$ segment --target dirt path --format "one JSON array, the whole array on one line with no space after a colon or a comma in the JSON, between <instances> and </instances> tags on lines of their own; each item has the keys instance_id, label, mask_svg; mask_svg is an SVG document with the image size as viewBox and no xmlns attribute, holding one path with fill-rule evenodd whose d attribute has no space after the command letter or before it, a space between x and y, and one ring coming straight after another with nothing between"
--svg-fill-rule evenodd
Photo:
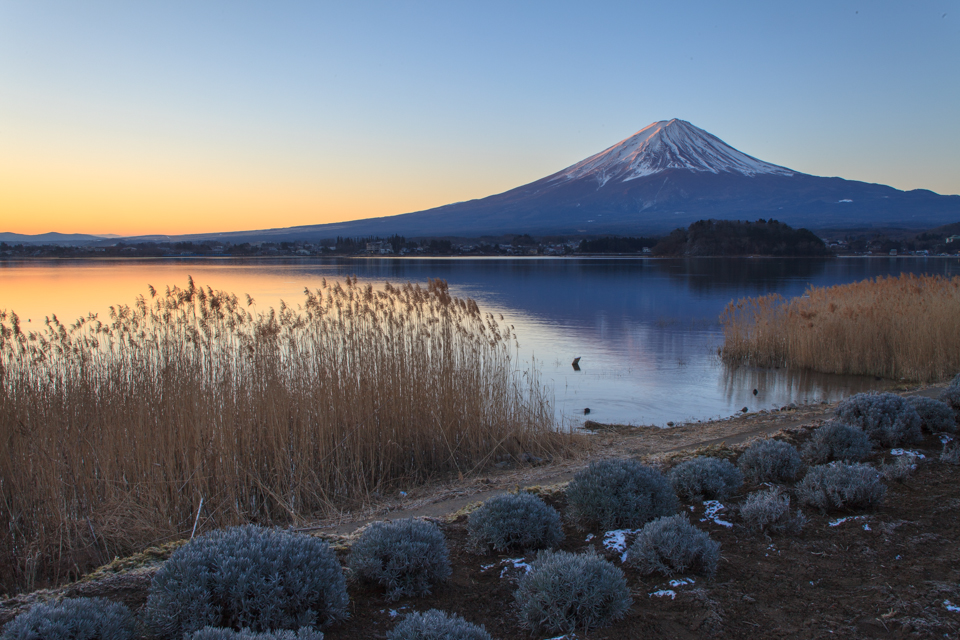
<instances>
[{"instance_id":1,"label":"dirt path","mask_svg":"<svg viewBox=\"0 0 960 640\"><path fill-rule=\"evenodd\" d=\"M823 403L785 407L779 410L742 414L714 421L685 423L670 428L605 425L587 422L594 427L588 436L584 451L574 458L552 462L541 466L519 464L516 468L490 471L481 476L453 482L426 485L403 495L386 497L362 510L306 526L299 530L335 535L348 535L372 521L417 517L444 517L457 512L472 503L486 500L496 495L524 487L553 485L570 481L577 472L596 459L626 457L640 458L650 462L674 452L721 445L733 446L786 429L815 424L833 416L838 403ZM890 389L908 395L937 396L946 385L901 386L890 383Z\"/></svg>"},{"instance_id":2,"label":"dirt path","mask_svg":"<svg viewBox=\"0 0 960 640\"><path fill-rule=\"evenodd\" d=\"M668 429L587 423L592 429L586 437L586 448L581 454L571 459L556 461L541 466L523 465L507 470L496 470L482 476L440 485L426 485L404 496L395 496L354 514L345 515L340 519L323 521L299 530L337 535L348 535L369 522L412 517L444 517L457 512L472 503L486 500L496 495L524 487L553 485L570 481L577 472L595 459L629 457L655 462L659 458L675 452L720 445L733 446L786 429L819 422L833 415L837 403L821 403L755 413L749 413L715 421L686 423ZM935 395L940 389L926 388L912 392Z\"/></svg>"}]
</instances>

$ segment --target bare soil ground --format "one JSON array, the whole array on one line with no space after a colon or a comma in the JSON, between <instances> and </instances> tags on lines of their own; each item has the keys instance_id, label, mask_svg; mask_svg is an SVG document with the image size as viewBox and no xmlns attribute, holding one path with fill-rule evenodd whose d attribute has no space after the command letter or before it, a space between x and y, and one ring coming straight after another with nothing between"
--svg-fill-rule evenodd
<instances>
[{"instance_id":1,"label":"bare soil ground","mask_svg":"<svg viewBox=\"0 0 960 640\"><path fill-rule=\"evenodd\" d=\"M722 544L720 569L711 580L691 575L692 583L672 586L664 576L644 576L624 567L635 601L627 617L610 627L576 634L576 638L856 638L959 637L960 628L960 467L940 462L941 441L932 435L914 449L925 455L914 475L902 483L889 483L884 505L870 513L822 513L805 509L809 522L800 535L775 537L757 536L743 527L735 506L758 486L748 486L727 501L717 517L730 527L705 517L703 504L685 504L692 520ZM683 425L667 430L597 425L581 457L538 465L517 462L517 467L383 499L362 512L303 528L331 540L344 556L359 527L371 520L415 516L435 517L448 537L454 574L431 595L386 602L382 588L351 582L351 620L325 630L327 639L383 638L404 613L438 608L483 625L496 638L549 638L560 634L533 634L521 628L514 607L515 582L523 568L515 566L535 556L475 555L464 551L468 506L503 491L532 486L562 512L565 506L561 485L592 460L604 457L631 457L666 466L697 453L734 457L751 439L773 435L799 445L834 409L834 405L814 405L765 414L749 414L726 420ZM100 595L138 607L144 603L152 574L175 545L116 562L72 585L0 601L0 625L35 602L61 596ZM620 551L604 545L604 531L581 530L566 522L563 549L580 552L592 548L620 566ZM889 450L877 450L869 462L879 464L893 460ZM934 396L940 389L929 387L911 392Z\"/></svg>"}]
</instances>

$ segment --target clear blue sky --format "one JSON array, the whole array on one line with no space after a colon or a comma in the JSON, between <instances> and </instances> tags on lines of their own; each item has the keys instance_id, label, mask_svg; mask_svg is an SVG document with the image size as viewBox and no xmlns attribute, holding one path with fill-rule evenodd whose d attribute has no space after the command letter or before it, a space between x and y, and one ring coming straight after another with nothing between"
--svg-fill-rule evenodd
<instances>
[{"instance_id":1,"label":"clear blue sky","mask_svg":"<svg viewBox=\"0 0 960 640\"><path fill-rule=\"evenodd\" d=\"M682 117L746 153L803 172L960 194L960 1L889 2L567 2L96 2L0 0L0 232L178 233L285 226L402 213L497 193L547 175L599 151L657 120Z\"/></svg>"}]
</instances>

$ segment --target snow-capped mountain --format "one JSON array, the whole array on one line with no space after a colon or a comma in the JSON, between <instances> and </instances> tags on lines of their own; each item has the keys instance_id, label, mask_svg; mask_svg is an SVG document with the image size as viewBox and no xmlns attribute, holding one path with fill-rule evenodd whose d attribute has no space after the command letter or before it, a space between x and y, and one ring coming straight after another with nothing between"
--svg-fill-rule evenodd
<instances>
[{"instance_id":1,"label":"snow-capped mountain","mask_svg":"<svg viewBox=\"0 0 960 640\"><path fill-rule=\"evenodd\" d=\"M762 161L737 150L705 131L683 120L675 119L654 123L615 145L547 178L549 182L569 181L591 176L601 187L610 181L624 182L674 169L683 169L695 172L730 173L752 176L765 174L791 176L795 173L789 169Z\"/></svg>"},{"instance_id":2,"label":"snow-capped mountain","mask_svg":"<svg viewBox=\"0 0 960 640\"><path fill-rule=\"evenodd\" d=\"M960 195L943 196L926 190L901 191L885 185L808 175L749 156L686 121L676 119L656 122L604 151L539 180L496 195L413 213L341 223L219 234L209 238L239 242L259 240L326 239L341 236L403 235L409 237L473 237L523 233L536 235L659 234L707 218L751 220L770 217L795 227L812 229L886 227L925 229L960 221Z\"/></svg>"}]
</instances>

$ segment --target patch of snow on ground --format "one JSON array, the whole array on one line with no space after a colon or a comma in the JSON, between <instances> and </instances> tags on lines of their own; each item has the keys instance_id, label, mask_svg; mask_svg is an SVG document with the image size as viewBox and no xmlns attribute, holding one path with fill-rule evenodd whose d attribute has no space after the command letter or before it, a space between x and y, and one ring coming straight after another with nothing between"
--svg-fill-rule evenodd
<instances>
[{"instance_id":1,"label":"patch of snow on ground","mask_svg":"<svg viewBox=\"0 0 960 640\"><path fill-rule=\"evenodd\" d=\"M710 520L719 525L727 527L732 527L733 523L720 519L717 514L720 510L725 510L725 506L716 500L703 501L704 509L705 507L704 516L706 516L699 521L704 522Z\"/></svg>"},{"instance_id":2,"label":"patch of snow on ground","mask_svg":"<svg viewBox=\"0 0 960 640\"><path fill-rule=\"evenodd\" d=\"M591 533L590 535L589 533L585 539L586 542L589 542L593 540L595 536Z\"/></svg>"},{"instance_id":3,"label":"patch of snow on ground","mask_svg":"<svg viewBox=\"0 0 960 640\"><path fill-rule=\"evenodd\" d=\"M669 581L669 585L672 587L678 587L686 585L691 585L695 583L694 579L690 578L684 578L682 579L674 579Z\"/></svg>"},{"instance_id":4,"label":"patch of snow on ground","mask_svg":"<svg viewBox=\"0 0 960 640\"><path fill-rule=\"evenodd\" d=\"M531 570L530 566L522 557L520 558L505 559L501 561L501 565L513 565L511 566L505 566L500 573L500 577L503 578L511 569L523 569L525 574Z\"/></svg>"},{"instance_id":5,"label":"patch of snow on ground","mask_svg":"<svg viewBox=\"0 0 960 640\"><path fill-rule=\"evenodd\" d=\"M665 597L669 596L672 601L676 596L676 592L672 590L661 590L656 591L649 594L650 597Z\"/></svg>"},{"instance_id":6,"label":"patch of snow on ground","mask_svg":"<svg viewBox=\"0 0 960 640\"><path fill-rule=\"evenodd\" d=\"M868 518L868 516L850 516L839 518L828 523L830 527L835 527L848 521L860 520Z\"/></svg>"},{"instance_id":7,"label":"patch of snow on ground","mask_svg":"<svg viewBox=\"0 0 960 640\"><path fill-rule=\"evenodd\" d=\"M942 444L946 444L950 442L954 439L952 436L945 434L941 434L940 436L940 440Z\"/></svg>"},{"instance_id":8,"label":"patch of snow on ground","mask_svg":"<svg viewBox=\"0 0 960 640\"><path fill-rule=\"evenodd\" d=\"M870 531L871 529L869 525L869 524L864 523L863 528L865 531Z\"/></svg>"},{"instance_id":9,"label":"patch of snow on ground","mask_svg":"<svg viewBox=\"0 0 960 640\"><path fill-rule=\"evenodd\" d=\"M621 561L626 561L627 536L638 534L641 529L622 529L618 530L609 531L604 534L603 543L604 547L609 550L621 554Z\"/></svg>"},{"instance_id":10,"label":"patch of snow on ground","mask_svg":"<svg viewBox=\"0 0 960 640\"><path fill-rule=\"evenodd\" d=\"M948 611L955 612L960 612L960 606L955 605L949 600L944 600L943 605Z\"/></svg>"},{"instance_id":11,"label":"patch of snow on ground","mask_svg":"<svg viewBox=\"0 0 960 640\"><path fill-rule=\"evenodd\" d=\"M404 611L402 610L409 608L405 605L400 607L397 609L381 610L380 613L387 613L391 618L395 618L399 615L399 611Z\"/></svg>"},{"instance_id":12,"label":"patch of snow on ground","mask_svg":"<svg viewBox=\"0 0 960 640\"><path fill-rule=\"evenodd\" d=\"M890 454L894 456L903 456L905 455L915 457L919 459L925 459L925 455L913 450L905 450L901 448L891 449Z\"/></svg>"}]
</instances>

